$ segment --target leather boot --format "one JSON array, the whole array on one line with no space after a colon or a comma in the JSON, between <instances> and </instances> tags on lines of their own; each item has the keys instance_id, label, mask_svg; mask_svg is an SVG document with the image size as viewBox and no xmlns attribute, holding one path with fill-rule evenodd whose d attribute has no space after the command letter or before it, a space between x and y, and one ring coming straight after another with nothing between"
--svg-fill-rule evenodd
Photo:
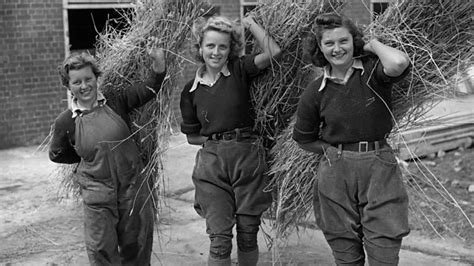
<instances>
[{"instance_id":1,"label":"leather boot","mask_svg":"<svg viewBox=\"0 0 474 266\"><path fill-rule=\"evenodd\" d=\"M258 248L254 250L249 252L245 252L238 250L238 265L241 266L256 266L259 258L259 252Z\"/></svg>"},{"instance_id":2,"label":"leather boot","mask_svg":"<svg viewBox=\"0 0 474 266\"><path fill-rule=\"evenodd\" d=\"M208 266L230 266L231 264L231 258L229 257L230 258L221 259L213 258L209 256L208 259Z\"/></svg>"}]
</instances>

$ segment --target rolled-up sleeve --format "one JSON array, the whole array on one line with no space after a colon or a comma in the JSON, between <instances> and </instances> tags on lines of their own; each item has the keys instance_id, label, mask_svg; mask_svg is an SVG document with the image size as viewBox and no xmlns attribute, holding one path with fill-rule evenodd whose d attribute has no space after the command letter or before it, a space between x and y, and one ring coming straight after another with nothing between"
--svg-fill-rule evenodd
<instances>
[{"instance_id":1,"label":"rolled-up sleeve","mask_svg":"<svg viewBox=\"0 0 474 266\"><path fill-rule=\"evenodd\" d=\"M316 92L311 88L315 85L312 82L306 89L299 99L296 115L296 121L293 129L293 133L292 137L297 143L303 144L313 142L319 139L319 127L321 120L319 112L319 108L316 101Z\"/></svg>"},{"instance_id":2,"label":"rolled-up sleeve","mask_svg":"<svg viewBox=\"0 0 474 266\"><path fill-rule=\"evenodd\" d=\"M261 70L259 69L258 68L255 63L255 59L256 55L254 54L250 55L246 55L242 57L241 57L240 61L241 63L241 67L245 72L248 77L252 78L260 74Z\"/></svg>"},{"instance_id":3,"label":"rolled-up sleeve","mask_svg":"<svg viewBox=\"0 0 474 266\"><path fill-rule=\"evenodd\" d=\"M180 109L182 117L181 128L181 132L185 134L199 134L201 128L201 124L197 116L196 112L196 108L193 103L193 96L191 92L189 92L190 88L191 88L192 82L186 85L183 90L181 94L180 105Z\"/></svg>"},{"instance_id":4,"label":"rolled-up sleeve","mask_svg":"<svg viewBox=\"0 0 474 266\"><path fill-rule=\"evenodd\" d=\"M69 138L69 134L74 131L74 123L71 117L71 111L66 111L61 114L55 121L53 128L53 133L51 141L48 152L50 160L57 163L70 164L76 163L80 162L81 158L77 154L74 148L71 143L71 139Z\"/></svg>"},{"instance_id":5,"label":"rolled-up sleeve","mask_svg":"<svg viewBox=\"0 0 474 266\"><path fill-rule=\"evenodd\" d=\"M383 65L381 64L380 60L376 60L378 61L374 62L376 68L375 75L376 80L381 83L396 83L400 81L404 78L410 73L411 69L411 65L410 65L405 69L403 73L396 77L393 77L386 75L383 69Z\"/></svg>"}]
</instances>

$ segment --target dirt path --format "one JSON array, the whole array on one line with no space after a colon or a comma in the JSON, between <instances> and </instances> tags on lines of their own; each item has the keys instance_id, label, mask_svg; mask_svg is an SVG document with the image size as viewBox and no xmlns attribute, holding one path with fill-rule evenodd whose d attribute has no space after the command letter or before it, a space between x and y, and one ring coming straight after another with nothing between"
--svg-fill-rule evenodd
<instances>
[{"instance_id":1,"label":"dirt path","mask_svg":"<svg viewBox=\"0 0 474 266\"><path fill-rule=\"evenodd\" d=\"M0 250L0 264L11 265L88 265L83 240L82 206L70 198L58 203L56 199L58 180L49 175L56 165L49 163L46 152L36 151L34 146L0 151ZM167 205L160 217L163 224L155 235L153 265L205 265L207 257L208 245L204 221L194 211L192 207L193 190L190 175L194 162L196 148L186 144L183 136L173 137L165 164L168 178L167 190L172 195L165 200ZM474 253L457 240L434 240L417 236L415 231L413 236L408 237L404 243L404 248L401 253L401 265L474 265ZM260 234L261 265L271 265L278 257L283 265L332 265L333 261L331 253L319 230L307 229L298 236L294 234L289 239L286 247L279 250L279 254L266 249L264 235ZM266 232L271 232L270 228L266 228Z\"/></svg>"}]
</instances>

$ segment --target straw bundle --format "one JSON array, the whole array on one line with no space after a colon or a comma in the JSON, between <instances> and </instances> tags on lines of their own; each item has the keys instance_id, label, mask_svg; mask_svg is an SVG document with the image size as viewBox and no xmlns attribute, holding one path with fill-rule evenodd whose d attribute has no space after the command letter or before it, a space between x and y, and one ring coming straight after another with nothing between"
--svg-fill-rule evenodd
<instances>
[{"instance_id":1,"label":"straw bundle","mask_svg":"<svg viewBox=\"0 0 474 266\"><path fill-rule=\"evenodd\" d=\"M428 0L424 1L396 1L386 12L367 28L369 35L378 36L386 43L405 51L412 59L412 77L395 86L393 94L393 115L397 123L393 133L415 126L422 122L423 115L436 103L441 99L453 97L456 92L457 79L472 63L472 3L468 1ZM424 230L428 229L441 237L445 234L453 234L463 239L473 226L472 222L455 199L446 189L439 178L433 173L417 158L412 159L418 171L411 171L406 167L402 167L410 198L410 215L412 227ZM430 188L434 193L427 193L426 188ZM395 134L392 138L401 138Z\"/></svg>"},{"instance_id":2,"label":"straw bundle","mask_svg":"<svg viewBox=\"0 0 474 266\"><path fill-rule=\"evenodd\" d=\"M279 45L282 51L281 59L273 62L271 67L262 75L255 79L252 84L252 98L256 112L256 129L264 138L267 147L273 146L277 136L287 127L296 108L299 96L305 88L309 76L314 74L310 66L302 60L303 54L302 40L306 35L317 15L337 9L341 6L340 1L333 0L293 1L285 1L281 0L273 1L265 1L251 12L257 21ZM256 51L260 48L255 46Z\"/></svg>"},{"instance_id":3,"label":"straw bundle","mask_svg":"<svg viewBox=\"0 0 474 266\"><path fill-rule=\"evenodd\" d=\"M416 126L425 113L440 99L453 96L455 91L454 85L447 81L471 61L471 33L470 29L472 22L470 16L471 4L467 2L436 0L430 1L396 1L379 17L364 30L367 37L376 37L383 42L406 52L410 57L412 65L412 74L395 87L393 93L393 118L396 124L393 131L394 135L404 128ZM275 222L276 238L284 237L301 223L307 221L312 205L312 185L315 179L319 158L298 148L291 138L292 125L285 130L277 130L290 124L296 108L296 101L300 94L304 78L309 73L302 66L299 50L300 38L289 33L299 32L295 29L285 29L281 35L269 25L272 12L262 5L260 13L265 27L279 44L294 41L292 49L282 45L283 50L294 52L293 56L285 55L279 66L273 66L273 70L255 83L255 99L257 111L260 115L258 125L267 138L271 139L277 136L276 144L272 145L270 163L273 180L269 187L274 190L276 197L272 211L276 218ZM287 58L293 58L301 73L288 71L275 72L286 63ZM462 211L459 206L446 190L439 190L447 205L454 206L460 211L462 217L469 219ZM292 19L306 17L297 13L287 15ZM429 183L439 183L433 175ZM281 40L278 36L284 36L293 40ZM277 21L286 21L290 18L280 17ZM303 72L303 77L297 76ZM275 118L277 111L279 117Z\"/></svg>"},{"instance_id":4,"label":"straw bundle","mask_svg":"<svg viewBox=\"0 0 474 266\"><path fill-rule=\"evenodd\" d=\"M411 58L412 68L412 76L399 83L395 84L393 92L393 115L397 125L397 130L412 126L436 103L441 99L453 97L455 93L457 82L450 80L469 66L472 61L472 3L468 1L427 0L423 1L396 1L379 17L365 29L368 37L376 37L385 43L406 52Z\"/></svg>"},{"instance_id":5,"label":"straw bundle","mask_svg":"<svg viewBox=\"0 0 474 266\"><path fill-rule=\"evenodd\" d=\"M270 175L274 175L273 183L268 186L274 191L275 202L268 213L277 219L273 226L287 228L291 227L296 222L304 219L299 214L306 216L311 206L311 191L307 190L307 185L313 182L318 161L316 155L304 152L291 139L291 126L288 127L296 110L299 97L305 88L310 76L316 76L314 69L303 60L303 45L302 41L308 33L316 17L320 14L339 9L343 5L338 1L326 1L322 0L304 1L294 1L277 0L273 1L264 1L251 12L255 19L279 45L282 51L281 57L272 63L271 67L253 81L251 87L252 99L256 113L256 121L255 130L259 132L266 148L281 152L279 159L279 164L273 164ZM303 179L300 183L290 178L281 178L280 172L285 172L287 177L294 176ZM295 167L295 158L298 158L299 166ZM254 46L254 52L260 51L258 46ZM276 228L276 236L278 239L280 230ZM304 211L299 213L299 207L304 207ZM301 205L301 200L308 201ZM269 157L275 157L275 153Z\"/></svg>"},{"instance_id":6,"label":"straw bundle","mask_svg":"<svg viewBox=\"0 0 474 266\"><path fill-rule=\"evenodd\" d=\"M164 191L163 155L168 146L172 125L174 121L172 114L172 99L173 91L177 86L177 82L185 59L179 56L183 47L190 35L190 26L195 19L208 11L209 6L206 2L198 0L176 0L156 1L151 0L140 2L130 14L124 14L128 28L124 31L117 31L112 28L107 28L98 38L97 53L101 67L104 73L103 77L104 91L108 96L112 97L129 84L145 80L151 73L151 63L146 50L155 45L164 49L166 56L167 76L156 98L136 112L134 116L135 137L139 140L145 164L144 174L147 179L152 179L153 187L148 187L156 195L164 195ZM159 208L160 201L155 201L155 208ZM149 37L156 37L155 41Z\"/></svg>"}]
</instances>

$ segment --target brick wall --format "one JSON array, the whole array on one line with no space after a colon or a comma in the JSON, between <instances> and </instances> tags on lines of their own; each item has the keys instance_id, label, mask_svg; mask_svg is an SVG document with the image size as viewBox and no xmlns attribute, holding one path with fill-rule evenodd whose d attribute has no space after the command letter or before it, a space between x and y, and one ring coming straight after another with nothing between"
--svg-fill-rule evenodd
<instances>
[{"instance_id":1,"label":"brick wall","mask_svg":"<svg viewBox=\"0 0 474 266\"><path fill-rule=\"evenodd\" d=\"M60 88L56 68L64 57L64 43L62 13L62 0L44 0L40 1L20 0L4 1L0 4L0 101L0 149L16 146L37 144L44 140L49 132L51 124L60 111L66 107L66 103L61 100L66 98L65 91Z\"/></svg>"},{"instance_id":2,"label":"brick wall","mask_svg":"<svg viewBox=\"0 0 474 266\"><path fill-rule=\"evenodd\" d=\"M352 19L356 24L361 25L366 25L370 24L371 20L370 9L370 0L353 0L351 1L347 1L347 3L343 11L344 14L348 17Z\"/></svg>"}]
</instances>

